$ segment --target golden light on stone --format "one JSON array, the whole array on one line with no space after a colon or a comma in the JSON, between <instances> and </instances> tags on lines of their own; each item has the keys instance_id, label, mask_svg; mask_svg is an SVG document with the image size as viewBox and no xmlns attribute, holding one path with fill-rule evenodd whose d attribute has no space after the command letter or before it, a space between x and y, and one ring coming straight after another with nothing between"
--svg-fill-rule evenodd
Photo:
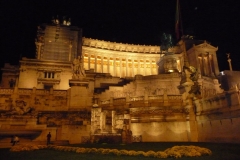
<instances>
[{"instance_id":1,"label":"golden light on stone","mask_svg":"<svg viewBox=\"0 0 240 160\"><path fill-rule=\"evenodd\" d=\"M219 75L216 53L218 49L205 41L184 50L186 41L180 40L177 45L170 49L168 53L160 54L160 46L154 46L126 44L81 37L81 28L69 26L67 20L62 25L58 20L55 24L45 25L39 28L36 43L36 59L22 58L19 67L6 64L2 70L2 79L0 91L0 103L1 117L0 134L4 129L15 130L40 130L39 135L34 141L44 141L48 132L52 132L52 140L61 142L66 141L71 144L80 143L97 142L101 136L106 136L112 141L121 139L123 143L140 142L168 142L172 141L197 142L211 141L240 142L239 117L239 90L235 89L240 76L239 72L224 71L224 74L234 77L225 84L220 82L226 81L224 75ZM224 78L219 82L218 77ZM222 128L231 128L226 131Z\"/></svg>"}]
</instances>

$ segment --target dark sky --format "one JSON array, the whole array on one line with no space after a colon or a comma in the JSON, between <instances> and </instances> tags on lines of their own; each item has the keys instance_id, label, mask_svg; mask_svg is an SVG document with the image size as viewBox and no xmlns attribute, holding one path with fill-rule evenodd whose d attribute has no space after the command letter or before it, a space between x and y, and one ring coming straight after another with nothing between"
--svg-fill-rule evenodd
<instances>
[{"instance_id":1,"label":"dark sky","mask_svg":"<svg viewBox=\"0 0 240 160\"><path fill-rule=\"evenodd\" d=\"M0 4L1 22L1 48L0 52L1 56L0 62L1 68L6 61L16 65L21 56L31 58L35 57L35 41L37 26L43 23L50 23L52 16L59 15L60 20L64 16L70 17L73 25L83 28L83 36L88 38L134 44L160 45L160 38L163 32L167 32L175 36L174 30L175 22L176 0L83 0L8 0L1 0ZM226 53L231 53L232 65L234 70L240 70L240 42L238 41L240 36L240 8L236 0L180 0L183 29L184 33L190 33L200 40L206 40L214 46L220 47L217 53L220 70L229 70Z\"/></svg>"}]
</instances>

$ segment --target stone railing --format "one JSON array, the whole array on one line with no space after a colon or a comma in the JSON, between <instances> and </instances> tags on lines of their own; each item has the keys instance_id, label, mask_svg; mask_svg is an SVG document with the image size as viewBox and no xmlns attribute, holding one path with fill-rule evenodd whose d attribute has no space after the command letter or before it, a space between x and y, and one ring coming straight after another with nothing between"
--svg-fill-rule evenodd
<instances>
[{"instance_id":1,"label":"stone railing","mask_svg":"<svg viewBox=\"0 0 240 160\"><path fill-rule=\"evenodd\" d=\"M11 95L13 93L14 89L0 89L0 94L4 94Z\"/></svg>"},{"instance_id":2,"label":"stone railing","mask_svg":"<svg viewBox=\"0 0 240 160\"><path fill-rule=\"evenodd\" d=\"M138 108L130 109L130 114L134 115L145 114L168 114L179 113L183 113L187 114L189 112L187 108L177 107L171 107L165 108L167 107L162 107L154 108L151 107L147 108Z\"/></svg>"},{"instance_id":3,"label":"stone railing","mask_svg":"<svg viewBox=\"0 0 240 160\"><path fill-rule=\"evenodd\" d=\"M31 95L33 92L33 90L31 89L18 89L18 94L21 95Z\"/></svg>"},{"instance_id":4,"label":"stone railing","mask_svg":"<svg viewBox=\"0 0 240 160\"><path fill-rule=\"evenodd\" d=\"M232 109L240 109L240 100L239 91L230 91L223 93L215 95L216 96L210 96L204 99L199 100L195 100L196 110L197 114L207 113L211 113L217 112L223 114L224 112L228 112ZM232 112L236 114L238 112Z\"/></svg>"},{"instance_id":5,"label":"stone railing","mask_svg":"<svg viewBox=\"0 0 240 160\"><path fill-rule=\"evenodd\" d=\"M182 101L182 95L168 95L168 100L171 101Z\"/></svg>"},{"instance_id":6,"label":"stone railing","mask_svg":"<svg viewBox=\"0 0 240 160\"><path fill-rule=\"evenodd\" d=\"M103 105L110 104L110 100L101 100L100 103L100 105Z\"/></svg>"},{"instance_id":7,"label":"stone railing","mask_svg":"<svg viewBox=\"0 0 240 160\"><path fill-rule=\"evenodd\" d=\"M125 104L126 102L126 98L115 98L117 99L113 99L113 104Z\"/></svg>"},{"instance_id":8,"label":"stone railing","mask_svg":"<svg viewBox=\"0 0 240 160\"><path fill-rule=\"evenodd\" d=\"M36 95L49 95L49 91L47 90L36 90Z\"/></svg>"},{"instance_id":9,"label":"stone railing","mask_svg":"<svg viewBox=\"0 0 240 160\"><path fill-rule=\"evenodd\" d=\"M53 93L54 96L67 96L67 91L65 90L54 90Z\"/></svg>"},{"instance_id":10,"label":"stone railing","mask_svg":"<svg viewBox=\"0 0 240 160\"><path fill-rule=\"evenodd\" d=\"M163 95L153 95L155 96L150 96L149 95L148 100L153 101L158 100L162 100L163 102Z\"/></svg>"},{"instance_id":11,"label":"stone railing","mask_svg":"<svg viewBox=\"0 0 240 160\"><path fill-rule=\"evenodd\" d=\"M122 105L128 103L136 104L134 102L138 103L145 102L149 102L151 104L153 102L165 102L165 101L173 105L182 104L182 96L180 95L167 95L167 100L166 98L165 100L163 95L153 95L145 97L143 96L134 97L124 98L126 97L118 98L114 98L103 100L100 101L98 105L102 106L100 105Z\"/></svg>"},{"instance_id":12,"label":"stone railing","mask_svg":"<svg viewBox=\"0 0 240 160\"><path fill-rule=\"evenodd\" d=\"M48 95L52 93L53 96L67 96L67 90L55 90L51 91L42 89L35 89L37 90L31 89L19 89L21 88L17 89L17 90L16 94L21 95L34 95L32 94L39 95ZM7 89L1 88L0 91L0 95L2 94L6 95L10 95L14 93L14 89Z\"/></svg>"},{"instance_id":13,"label":"stone railing","mask_svg":"<svg viewBox=\"0 0 240 160\"><path fill-rule=\"evenodd\" d=\"M143 101L144 100L144 96L139 96L141 97L130 97L130 101L132 102L137 101Z\"/></svg>"}]
</instances>

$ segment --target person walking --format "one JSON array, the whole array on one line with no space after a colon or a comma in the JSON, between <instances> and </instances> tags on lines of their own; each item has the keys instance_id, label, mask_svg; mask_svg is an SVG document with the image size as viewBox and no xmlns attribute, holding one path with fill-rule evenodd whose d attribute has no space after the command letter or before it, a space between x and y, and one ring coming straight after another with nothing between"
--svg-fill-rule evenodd
<instances>
[{"instance_id":1,"label":"person walking","mask_svg":"<svg viewBox=\"0 0 240 160\"><path fill-rule=\"evenodd\" d=\"M19 140L18 136L12 136L11 140L12 146L13 146L19 142Z\"/></svg>"},{"instance_id":2,"label":"person walking","mask_svg":"<svg viewBox=\"0 0 240 160\"><path fill-rule=\"evenodd\" d=\"M51 140L51 135L50 131L47 135L47 145L49 145Z\"/></svg>"}]
</instances>

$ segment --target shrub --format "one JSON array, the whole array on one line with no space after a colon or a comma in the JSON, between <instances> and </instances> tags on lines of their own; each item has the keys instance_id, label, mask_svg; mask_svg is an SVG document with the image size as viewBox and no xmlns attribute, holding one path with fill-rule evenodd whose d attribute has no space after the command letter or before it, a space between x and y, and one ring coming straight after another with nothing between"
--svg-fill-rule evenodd
<instances>
[{"instance_id":1,"label":"shrub","mask_svg":"<svg viewBox=\"0 0 240 160\"><path fill-rule=\"evenodd\" d=\"M146 152L142 151L126 150L122 149L122 150L113 149L97 148L84 148L65 146L41 145L23 144L22 145L18 145L14 146L10 149L10 151L15 152L26 151L30 151L47 148L62 151L72 152L81 153L88 153L101 154L108 155L106 154L111 154L119 156L143 156L147 157L166 158L171 157L176 158L180 158L184 156L187 157L197 157L205 155L210 155L212 154L211 150L207 149L208 148L203 148L196 146L175 146L171 148L169 148L164 151L156 151L156 152L151 150Z\"/></svg>"}]
</instances>

